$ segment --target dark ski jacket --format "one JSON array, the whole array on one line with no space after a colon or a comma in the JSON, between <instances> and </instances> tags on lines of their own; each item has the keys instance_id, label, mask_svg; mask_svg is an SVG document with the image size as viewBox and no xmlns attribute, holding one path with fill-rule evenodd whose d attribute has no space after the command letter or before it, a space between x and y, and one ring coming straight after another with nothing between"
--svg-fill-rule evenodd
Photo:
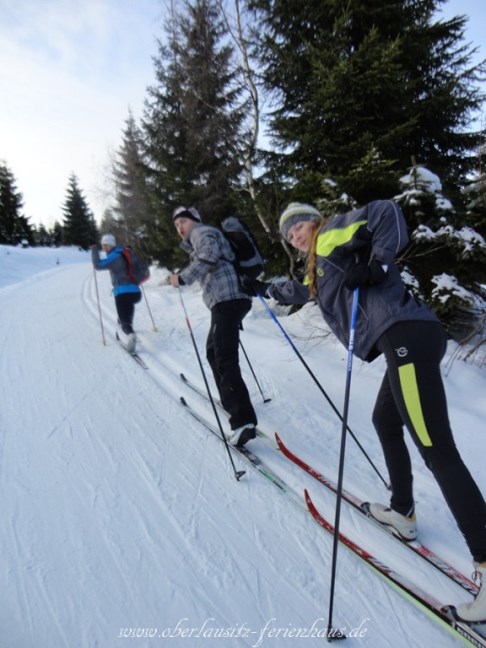
<instances>
[{"instance_id":1,"label":"dark ski jacket","mask_svg":"<svg viewBox=\"0 0 486 648\"><path fill-rule=\"evenodd\" d=\"M387 269L384 281L380 284L360 288L359 305L354 343L354 354L363 360L370 361L379 355L375 345L383 333L397 322L411 320L437 321L436 316L428 307L414 298L406 289L394 260L398 253L405 247L409 240L403 215L398 205L391 201L375 201L362 208L332 217L321 229L317 238L317 302L326 321L333 332L344 345L348 348L353 294L343 283L344 271L355 262L356 254L361 258L378 260ZM308 287L296 280L272 284L266 293L281 303L292 303L303 304L309 300Z\"/></svg>"}]
</instances>

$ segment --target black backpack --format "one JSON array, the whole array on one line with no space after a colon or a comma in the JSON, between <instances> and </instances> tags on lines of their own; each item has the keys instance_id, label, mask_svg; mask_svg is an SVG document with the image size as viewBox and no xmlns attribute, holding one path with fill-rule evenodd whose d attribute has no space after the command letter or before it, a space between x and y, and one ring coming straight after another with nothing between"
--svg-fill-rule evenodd
<instances>
[{"instance_id":1,"label":"black backpack","mask_svg":"<svg viewBox=\"0 0 486 648\"><path fill-rule=\"evenodd\" d=\"M255 238L247 226L239 219L235 217L227 217L221 224L221 230L228 241L235 255L235 259L233 263L239 277L247 277L250 279L255 279L263 272L264 266L264 261Z\"/></svg>"},{"instance_id":2,"label":"black backpack","mask_svg":"<svg viewBox=\"0 0 486 648\"><path fill-rule=\"evenodd\" d=\"M129 245L123 249L122 254L127 263L127 277L130 282L139 285L149 279L150 272L148 263L141 258Z\"/></svg>"}]
</instances>

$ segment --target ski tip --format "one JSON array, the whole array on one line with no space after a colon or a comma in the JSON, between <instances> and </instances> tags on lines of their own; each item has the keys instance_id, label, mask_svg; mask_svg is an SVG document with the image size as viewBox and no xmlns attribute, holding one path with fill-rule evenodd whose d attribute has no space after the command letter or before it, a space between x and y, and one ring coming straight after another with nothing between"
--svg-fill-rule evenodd
<instances>
[{"instance_id":1,"label":"ski tip","mask_svg":"<svg viewBox=\"0 0 486 648\"><path fill-rule=\"evenodd\" d=\"M181 379L185 382L187 382L187 378L185 377L184 373L180 372L182 373L179 374Z\"/></svg>"},{"instance_id":2,"label":"ski tip","mask_svg":"<svg viewBox=\"0 0 486 648\"><path fill-rule=\"evenodd\" d=\"M180 398L180 403L186 406L187 406L187 403L184 397L182 395Z\"/></svg>"}]
</instances>

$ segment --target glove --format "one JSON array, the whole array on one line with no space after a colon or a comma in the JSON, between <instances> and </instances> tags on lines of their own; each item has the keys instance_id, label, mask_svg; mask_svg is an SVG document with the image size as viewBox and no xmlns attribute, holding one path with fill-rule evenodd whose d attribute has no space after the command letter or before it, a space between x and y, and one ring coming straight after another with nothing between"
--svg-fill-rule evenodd
<instances>
[{"instance_id":1,"label":"glove","mask_svg":"<svg viewBox=\"0 0 486 648\"><path fill-rule=\"evenodd\" d=\"M381 262L374 259L369 262L369 264L364 261L359 261L345 270L344 275L344 284L349 290L353 290L358 287L374 285L382 283L386 277L386 273L382 266Z\"/></svg>"},{"instance_id":2,"label":"glove","mask_svg":"<svg viewBox=\"0 0 486 648\"><path fill-rule=\"evenodd\" d=\"M264 297L268 297L266 293L271 284L267 282L263 282L255 279L251 279L247 277L241 277L241 283L243 288L249 294L253 296L258 296L258 293Z\"/></svg>"}]
</instances>

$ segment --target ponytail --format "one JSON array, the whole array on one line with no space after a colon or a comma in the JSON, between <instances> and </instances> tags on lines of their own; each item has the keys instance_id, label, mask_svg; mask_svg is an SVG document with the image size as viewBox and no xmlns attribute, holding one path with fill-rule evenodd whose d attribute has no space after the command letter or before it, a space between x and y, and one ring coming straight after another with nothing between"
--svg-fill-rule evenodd
<instances>
[{"instance_id":1,"label":"ponytail","mask_svg":"<svg viewBox=\"0 0 486 648\"><path fill-rule=\"evenodd\" d=\"M309 290L311 298L317 298L317 239L321 229L326 222L327 219L322 219L320 222L316 223L311 242L307 258L306 273L309 280Z\"/></svg>"}]
</instances>

